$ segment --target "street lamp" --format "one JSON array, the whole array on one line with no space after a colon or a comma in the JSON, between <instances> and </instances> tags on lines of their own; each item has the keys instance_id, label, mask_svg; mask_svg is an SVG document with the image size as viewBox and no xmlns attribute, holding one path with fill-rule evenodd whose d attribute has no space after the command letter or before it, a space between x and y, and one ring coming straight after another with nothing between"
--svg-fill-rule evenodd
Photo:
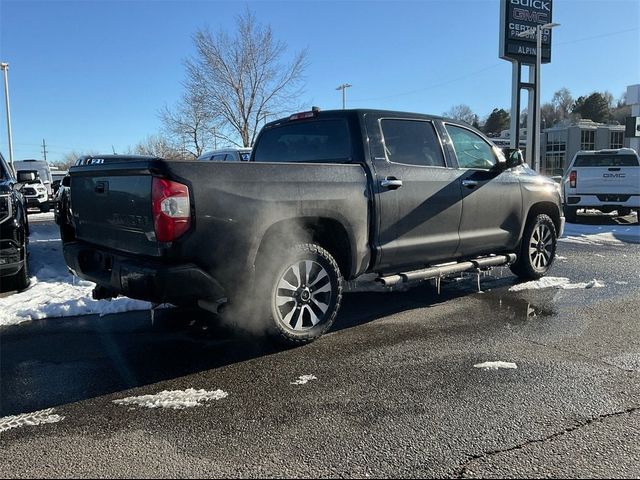
<instances>
[{"instance_id":1,"label":"street lamp","mask_svg":"<svg viewBox=\"0 0 640 480\"><path fill-rule=\"evenodd\" d=\"M4 76L4 87L6 108L7 126L8 133L8 137L9 157L11 169L15 171L13 163L13 155L12 132L11 128L10 107L9 93L8 82L8 74L9 64L4 62L0 64L0 69L2 69Z\"/></svg>"},{"instance_id":2,"label":"street lamp","mask_svg":"<svg viewBox=\"0 0 640 480\"><path fill-rule=\"evenodd\" d=\"M541 135L540 128L540 75L542 52L542 29L550 29L561 25L557 23L547 23L542 25L537 25L517 34L518 37L529 37L534 33L536 36L536 54L535 77L535 90L534 137L533 170L540 171L540 139Z\"/></svg>"},{"instance_id":3,"label":"street lamp","mask_svg":"<svg viewBox=\"0 0 640 480\"><path fill-rule=\"evenodd\" d=\"M344 83L336 88L336 90L342 90L342 109L346 109L346 89L350 87L352 87L352 85L347 83Z\"/></svg>"}]
</instances>

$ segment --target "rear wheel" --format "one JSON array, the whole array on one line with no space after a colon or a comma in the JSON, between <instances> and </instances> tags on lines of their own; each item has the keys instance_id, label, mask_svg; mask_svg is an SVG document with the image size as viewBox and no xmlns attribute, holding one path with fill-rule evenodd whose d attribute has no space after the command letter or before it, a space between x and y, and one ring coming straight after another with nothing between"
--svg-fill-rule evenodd
<instances>
[{"instance_id":1,"label":"rear wheel","mask_svg":"<svg viewBox=\"0 0 640 480\"><path fill-rule=\"evenodd\" d=\"M511 267L512 272L519 277L525 279L538 279L545 275L552 265L555 258L557 239L557 234L555 226L551 218L545 214L539 214L526 225L517 261Z\"/></svg>"},{"instance_id":2,"label":"rear wheel","mask_svg":"<svg viewBox=\"0 0 640 480\"><path fill-rule=\"evenodd\" d=\"M330 329L335 320L342 298L343 279L336 261L328 251L315 244L301 244L284 253L264 259L260 268L264 273L260 282L264 287L263 292L268 294L266 301L266 313L269 331L276 340L288 346L294 346L308 343L318 338Z\"/></svg>"},{"instance_id":3,"label":"rear wheel","mask_svg":"<svg viewBox=\"0 0 640 480\"><path fill-rule=\"evenodd\" d=\"M574 207L564 206L563 210L566 221L570 223L576 223L577 221L577 207Z\"/></svg>"}]
</instances>

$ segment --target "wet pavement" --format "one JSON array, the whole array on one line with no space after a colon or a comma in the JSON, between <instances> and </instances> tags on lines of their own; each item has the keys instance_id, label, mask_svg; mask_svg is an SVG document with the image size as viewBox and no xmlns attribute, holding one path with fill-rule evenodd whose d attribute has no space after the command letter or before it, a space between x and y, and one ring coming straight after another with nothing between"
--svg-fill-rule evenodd
<instances>
[{"instance_id":1,"label":"wet pavement","mask_svg":"<svg viewBox=\"0 0 640 480\"><path fill-rule=\"evenodd\" d=\"M626 242L607 245L560 242L552 276L569 278L572 283L600 280L604 288L508 291L516 281L506 268L482 277L480 293L474 276L444 283L440 294L428 283L405 292L348 294L333 331L312 345L283 351L253 336L245 335L214 317L193 311L171 310L36 321L0 330L0 417L50 408L65 418L57 423L21 427L2 432L0 440L0 475L12 477L55 476L164 476L515 477L640 477L640 316L640 245ZM150 409L115 405L113 399L189 388L226 391L229 397L187 410ZM473 366L486 361L514 362L518 369L487 371ZM318 377L305 385L291 385L301 374Z\"/></svg>"}]
</instances>

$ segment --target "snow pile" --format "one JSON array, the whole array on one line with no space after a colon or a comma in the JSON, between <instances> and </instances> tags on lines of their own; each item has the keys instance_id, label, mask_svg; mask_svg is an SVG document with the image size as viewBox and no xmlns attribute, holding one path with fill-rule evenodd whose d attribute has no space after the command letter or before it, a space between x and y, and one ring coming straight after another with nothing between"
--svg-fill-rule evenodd
<instances>
[{"instance_id":1,"label":"snow pile","mask_svg":"<svg viewBox=\"0 0 640 480\"><path fill-rule=\"evenodd\" d=\"M134 397L130 397L112 401L118 405L135 405L148 408L163 408L182 409L200 406L205 402L213 400L220 400L227 397L228 393L219 389L214 391L200 390L190 389L185 390L163 391L154 395L146 395Z\"/></svg>"},{"instance_id":2,"label":"snow pile","mask_svg":"<svg viewBox=\"0 0 640 480\"><path fill-rule=\"evenodd\" d=\"M486 370L510 369L517 369L517 365L515 363L500 361L489 361L483 363L475 364L474 367Z\"/></svg>"},{"instance_id":3,"label":"snow pile","mask_svg":"<svg viewBox=\"0 0 640 480\"><path fill-rule=\"evenodd\" d=\"M527 290L536 290L548 288L573 289L580 289L601 288L605 286L603 283L595 279L588 282L571 283L569 279L565 277L544 277L540 279L523 283L512 286L508 289L515 292Z\"/></svg>"},{"instance_id":4,"label":"snow pile","mask_svg":"<svg viewBox=\"0 0 640 480\"><path fill-rule=\"evenodd\" d=\"M31 222L54 221L54 213L55 212L51 211L50 212L44 213L39 213L35 214L31 213L28 214L28 221Z\"/></svg>"},{"instance_id":5,"label":"snow pile","mask_svg":"<svg viewBox=\"0 0 640 480\"><path fill-rule=\"evenodd\" d=\"M290 383L293 385L303 385L313 380L317 380L317 377L313 375L302 375L295 381Z\"/></svg>"},{"instance_id":6,"label":"snow pile","mask_svg":"<svg viewBox=\"0 0 640 480\"><path fill-rule=\"evenodd\" d=\"M563 242L590 245L620 245L626 242L631 243L640 243L640 226L636 225L596 225L576 224L566 223L563 237L557 240Z\"/></svg>"},{"instance_id":7,"label":"snow pile","mask_svg":"<svg viewBox=\"0 0 640 480\"><path fill-rule=\"evenodd\" d=\"M605 285L601 282L595 279L588 282L573 283L568 283L559 287L565 289L582 289L599 288L603 288Z\"/></svg>"},{"instance_id":8,"label":"snow pile","mask_svg":"<svg viewBox=\"0 0 640 480\"><path fill-rule=\"evenodd\" d=\"M26 426L34 426L42 424L55 423L62 421L66 417L54 414L55 409L49 407L49 409L13 416L9 416L0 418L0 432L2 432L15 428Z\"/></svg>"},{"instance_id":9,"label":"snow pile","mask_svg":"<svg viewBox=\"0 0 640 480\"><path fill-rule=\"evenodd\" d=\"M17 324L22 322L36 319L93 314L103 315L133 310L145 310L151 307L150 303L123 297L112 300L95 300L90 297L94 284L74 277L68 271L64 261L58 227L54 224L46 223L32 224L29 246L29 268L31 276L31 286L25 291L0 298L0 326Z\"/></svg>"}]
</instances>

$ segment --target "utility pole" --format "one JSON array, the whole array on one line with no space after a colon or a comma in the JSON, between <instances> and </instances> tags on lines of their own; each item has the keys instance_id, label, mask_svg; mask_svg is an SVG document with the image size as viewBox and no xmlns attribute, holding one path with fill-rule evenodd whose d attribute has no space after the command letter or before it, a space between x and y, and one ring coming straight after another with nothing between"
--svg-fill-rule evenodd
<instances>
[{"instance_id":1,"label":"utility pole","mask_svg":"<svg viewBox=\"0 0 640 480\"><path fill-rule=\"evenodd\" d=\"M43 139L42 144L42 151L45 163L47 161L47 157L46 154L48 153L46 149L46 144L45 139Z\"/></svg>"},{"instance_id":2,"label":"utility pole","mask_svg":"<svg viewBox=\"0 0 640 480\"><path fill-rule=\"evenodd\" d=\"M352 85L347 83L344 83L336 88L336 90L342 90L342 109L344 110L346 107L346 89L350 87L352 87Z\"/></svg>"},{"instance_id":3,"label":"utility pole","mask_svg":"<svg viewBox=\"0 0 640 480\"><path fill-rule=\"evenodd\" d=\"M9 64L4 62L0 64L0 69L2 69L4 76L4 87L5 95L6 111L7 123L8 137L9 157L11 169L15 172L14 163L13 153L12 132L11 128L10 107L9 93L8 80L8 74Z\"/></svg>"}]
</instances>

